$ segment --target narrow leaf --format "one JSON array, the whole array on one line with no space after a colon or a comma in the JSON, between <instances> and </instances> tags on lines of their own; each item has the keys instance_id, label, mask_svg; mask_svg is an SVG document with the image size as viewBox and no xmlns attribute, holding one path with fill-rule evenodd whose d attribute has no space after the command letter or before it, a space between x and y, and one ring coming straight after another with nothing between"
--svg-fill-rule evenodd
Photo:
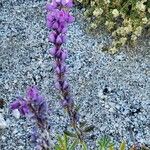
<instances>
[{"instance_id":1,"label":"narrow leaf","mask_svg":"<svg viewBox=\"0 0 150 150\"><path fill-rule=\"evenodd\" d=\"M70 150L75 150L76 147L78 143L78 140L74 140L74 141L71 145L69 149Z\"/></svg>"},{"instance_id":2,"label":"narrow leaf","mask_svg":"<svg viewBox=\"0 0 150 150\"><path fill-rule=\"evenodd\" d=\"M55 150L62 150L60 146L59 148L59 145L56 145L55 148Z\"/></svg>"},{"instance_id":3,"label":"narrow leaf","mask_svg":"<svg viewBox=\"0 0 150 150\"><path fill-rule=\"evenodd\" d=\"M110 145L109 150L114 150L114 145L112 145L114 144Z\"/></svg>"},{"instance_id":4,"label":"narrow leaf","mask_svg":"<svg viewBox=\"0 0 150 150\"><path fill-rule=\"evenodd\" d=\"M83 132L91 132L94 128L94 126L92 125L89 126L84 128Z\"/></svg>"},{"instance_id":5,"label":"narrow leaf","mask_svg":"<svg viewBox=\"0 0 150 150\"><path fill-rule=\"evenodd\" d=\"M66 134L64 134L64 142L65 150L67 150L68 140L68 138Z\"/></svg>"},{"instance_id":6,"label":"narrow leaf","mask_svg":"<svg viewBox=\"0 0 150 150\"><path fill-rule=\"evenodd\" d=\"M64 133L65 134L70 137L77 137L76 134L73 133L69 131L65 130Z\"/></svg>"},{"instance_id":7,"label":"narrow leaf","mask_svg":"<svg viewBox=\"0 0 150 150\"><path fill-rule=\"evenodd\" d=\"M84 142L83 141L82 146L83 150L88 150L87 147L86 143Z\"/></svg>"},{"instance_id":8,"label":"narrow leaf","mask_svg":"<svg viewBox=\"0 0 150 150\"><path fill-rule=\"evenodd\" d=\"M64 149L64 144L63 140L59 135L58 138L59 146L63 148L61 149Z\"/></svg>"},{"instance_id":9,"label":"narrow leaf","mask_svg":"<svg viewBox=\"0 0 150 150\"><path fill-rule=\"evenodd\" d=\"M87 121L82 121L84 122L80 122L80 128L82 128L86 125Z\"/></svg>"},{"instance_id":10,"label":"narrow leaf","mask_svg":"<svg viewBox=\"0 0 150 150\"><path fill-rule=\"evenodd\" d=\"M120 146L120 150L125 150L126 146L124 141L123 140Z\"/></svg>"}]
</instances>

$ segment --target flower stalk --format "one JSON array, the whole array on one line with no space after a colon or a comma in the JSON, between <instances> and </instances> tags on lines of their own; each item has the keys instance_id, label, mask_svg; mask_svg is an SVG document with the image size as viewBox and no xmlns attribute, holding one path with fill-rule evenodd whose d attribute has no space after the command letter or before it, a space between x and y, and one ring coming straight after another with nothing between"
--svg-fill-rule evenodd
<instances>
[{"instance_id":1,"label":"flower stalk","mask_svg":"<svg viewBox=\"0 0 150 150\"><path fill-rule=\"evenodd\" d=\"M71 123L71 124L75 131L79 139L82 140L82 133L78 126L78 123L79 119L77 110L76 110L74 102L70 94L70 87L67 80L66 79L66 75L67 69L66 62L65 62L68 56L68 53L66 49L62 48L62 43L63 45L66 41L66 35L68 27L68 25L72 23L74 21L74 17L69 13L69 7L70 9L73 5L73 2L70 0L52 0L52 2L48 4L47 3L46 9L47 7L47 16L46 21L47 26L51 31L48 37L49 41L49 42L53 43L54 47L50 50L50 54L54 57L54 63L53 67L55 72L56 77L55 82L55 86L57 90L61 93L61 104L64 109L67 110Z\"/></svg>"}]
</instances>

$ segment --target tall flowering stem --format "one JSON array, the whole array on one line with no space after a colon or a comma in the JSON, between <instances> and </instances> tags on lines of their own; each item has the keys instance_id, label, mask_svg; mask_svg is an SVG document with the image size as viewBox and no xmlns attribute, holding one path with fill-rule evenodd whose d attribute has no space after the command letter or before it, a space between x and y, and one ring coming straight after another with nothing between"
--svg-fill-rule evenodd
<instances>
[{"instance_id":1,"label":"tall flowering stem","mask_svg":"<svg viewBox=\"0 0 150 150\"><path fill-rule=\"evenodd\" d=\"M31 134L31 141L36 145L35 149L38 150L51 150L49 149L53 146L52 145L50 141L50 125L48 121L48 115L49 113L48 106L45 100L40 94L37 88L33 86L32 86L28 88L27 91L25 98L20 97L12 103L11 102L10 108L13 110L18 109L21 115L26 117L28 119L34 123L34 125L35 125Z\"/></svg>"},{"instance_id":2,"label":"tall flowering stem","mask_svg":"<svg viewBox=\"0 0 150 150\"><path fill-rule=\"evenodd\" d=\"M46 8L47 10L47 14L46 21L47 26L51 31L48 37L49 41L50 42L54 44L54 47L50 50L50 54L54 57L54 70L56 75L55 84L56 89L58 89L61 94L61 105L67 110L71 123L72 126L75 130L79 138L82 139L82 133L78 126L78 114L75 108L75 105L73 100L70 94L70 88L68 83L66 79L66 73L67 69L66 64L65 62L68 56L67 50L63 48L62 49L62 44L66 42L66 35L68 27L68 25L72 23L74 21L74 17L69 13L69 9L73 6L73 2L70 0L52 0L52 2L47 4Z\"/></svg>"}]
</instances>

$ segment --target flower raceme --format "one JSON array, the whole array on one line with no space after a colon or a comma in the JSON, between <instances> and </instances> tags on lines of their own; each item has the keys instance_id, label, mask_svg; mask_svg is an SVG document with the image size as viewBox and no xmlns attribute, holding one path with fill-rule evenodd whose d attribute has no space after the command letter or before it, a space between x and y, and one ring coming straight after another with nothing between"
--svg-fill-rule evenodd
<instances>
[{"instance_id":1,"label":"flower raceme","mask_svg":"<svg viewBox=\"0 0 150 150\"><path fill-rule=\"evenodd\" d=\"M71 96L70 95L70 88L68 83L66 79L66 74L67 68L65 62L65 61L68 57L68 53L66 49L62 48L62 43L63 45L66 41L66 35L69 24L70 24L74 21L74 17L69 13L69 7L70 9L73 5L73 4L72 0L52 0L52 2L46 6L47 11L46 22L47 26L51 31L48 37L49 42L53 43L54 45L54 47L50 49L50 54L54 57L55 61L53 65L54 70L56 75L55 80L55 86L57 90L61 93L61 98L60 102L62 106L63 107L67 110L71 123L71 124L75 130L77 132L79 117L78 118L78 113L75 108L74 102ZM77 133L80 136L77 136L81 139L80 135Z\"/></svg>"},{"instance_id":2,"label":"flower raceme","mask_svg":"<svg viewBox=\"0 0 150 150\"><path fill-rule=\"evenodd\" d=\"M31 136L32 142L36 144L36 149L39 150L47 150L50 145L50 130L49 132L50 126L48 122L48 117L49 113L48 110L48 106L45 100L40 94L38 90L35 86L32 86L28 88L26 93L26 97L24 98L19 97L17 100L12 103L11 103L10 107L12 110L17 109L19 110L20 114L31 120L29 121L31 121L35 123L34 132L32 132Z\"/></svg>"},{"instance_id":3,"label":"flower raceme","mask_svg":"<svg viewBox=\"0 0 150 150\"><path fill-rule=\"evenodd\" d=\"M49 34L48 38L49 42L53 43L54 45L54 47L50 50L50 54L55 58L55 61L53 67L55 71L56 75L55 87L62 93L63 99L61 104L66 104L62 106L66 106L68 105L72 106L74 101L70 100L71 98L69 94L69 85L65 78L65 74L67 70L66 63L65 65L65 60L66 60L68 55L67 50L62 48L61 45L66 42L66 35L68 27L68 25L74 21L74 17L69 13L68 9L72 7L73 5L72 1L70 0L52 0L52 2L46 6L47 12L46 20L47 22L47 27L53 31Z\"/></svg>"},{"instance_id":4,"label":"flower raceme","mask_svg":"<svg viewBox=\"0 0 150 150\"><path fill-rule=\"evenodd\" d=\"M33 87L29 87L27 90L26 98L21 98L21 97L19 98L10 105L12 106L10 106L12 110L17 109L19 110L20 114L22 114L24 116L31 116L36 119L37 119L37 120L39 124L37 125L40 125L45 126L46 118L47 120L46 116L47 116L46 112L48 111L47 104L43 97L39 94L39 92L36 87L32 86Z\"/></svg>"}]
</instances>

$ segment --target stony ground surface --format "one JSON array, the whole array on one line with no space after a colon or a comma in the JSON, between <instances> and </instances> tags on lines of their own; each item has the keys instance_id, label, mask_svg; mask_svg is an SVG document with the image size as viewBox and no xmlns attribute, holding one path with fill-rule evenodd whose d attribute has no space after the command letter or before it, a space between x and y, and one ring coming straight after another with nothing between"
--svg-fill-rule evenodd
<instances>
[{"instance_id":1,"label":"stony ground surface","mask_svg":"<svg viewBox=\"0 0 150 150\"><path fill-rule=\"evenodd\" d=\"M79 19L80 17L80 12L75 10L76 21L70 28L68 34L68 42L65 46L69 49L69 57L68 61L69 71L68 78L72 88L72 94L76 102L80 105L81 109L80 110L81 118L87 120L89 124L94 124L95 128L93 132L88 136L87 140L90 150L95 146L94 140L104 135L108 135L117 143L123 139L127 141L128 145L132 144L134 142L141 142L146 144L150 144L150 85L149 54L150 44L149 39L146 39L139 41L139 45L135 49L127 48L123 49L122 52L112 56L108 53L102 51L103 46L110 41L108 36L101 34L95 36L89 35L84 32L85 22ZM26 123L25 118L16 119L8 108L10 103L14 100L16 96L23 95L25 94L25 90L28 85L36 84L49 102L50 106L53 110L53 112L50 118L52 122L52 135L55 136L54 132L61 133L67 124L67 119L58 102L58 94L53 87L53 72L51 66L52 60L48 54L48 50L50 46L47 41L47 36L48 32L45 26L45 21L44 6L47 1L41 0L37 1L21 0L1 0L0 3L0 64L0 98L5 100L6 103L3 110L0 113L3 114L7 124L7 128L2 130L0 128L0 150L33 150L32 145L29 144L28 139L28 132L30 129L30 123Z\"/></svg>"}]
</instances>

